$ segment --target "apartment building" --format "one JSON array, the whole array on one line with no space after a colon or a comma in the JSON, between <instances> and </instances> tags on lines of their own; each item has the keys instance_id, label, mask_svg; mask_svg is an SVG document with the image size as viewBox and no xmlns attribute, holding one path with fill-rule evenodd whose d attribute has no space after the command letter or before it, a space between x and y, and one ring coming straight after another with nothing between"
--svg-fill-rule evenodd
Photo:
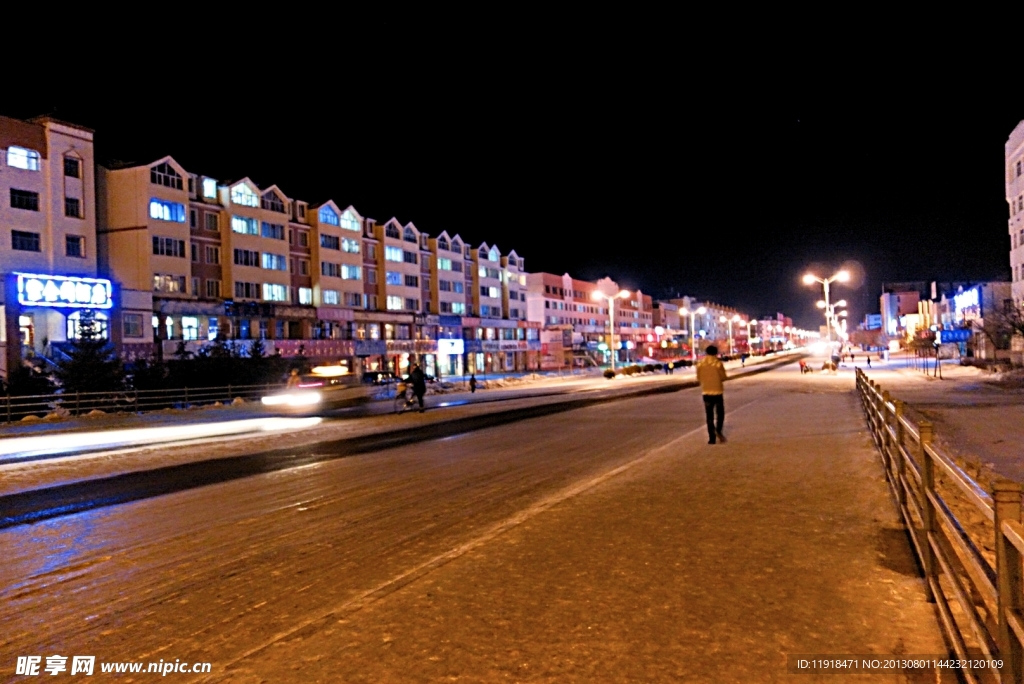
<instances>
[{"instance_id":1,"label":"apartment building","mask_svg":"<svg viewBox=\"0 0 1024 684\"><path fill-rule=\"evenodd\" d=\"M1020 121L1010 134L1004 146L1005 196L1008 206L1008 231L1010 238L1010 261L1012 273L1012 299L1019 304L1024 301L1024 121Z\"/></svg>"},{"instance_id":2,"label":"apartment building","mask_svg":"<svg viewBox=\"0 0 1024 684\"><path fill-rule=\"evenodd\" d=\"M0 276L5 284L0 290L0 377L5 377L28 357L44 358L58 352L61 345L79 336L78 322L83 308L93 309L103 335L110 335L109 323L113 317L120 316L123 297L110 280L98 278L93 130L45 116L25 121L0 116Z\"/></svg>"}]
</instances>

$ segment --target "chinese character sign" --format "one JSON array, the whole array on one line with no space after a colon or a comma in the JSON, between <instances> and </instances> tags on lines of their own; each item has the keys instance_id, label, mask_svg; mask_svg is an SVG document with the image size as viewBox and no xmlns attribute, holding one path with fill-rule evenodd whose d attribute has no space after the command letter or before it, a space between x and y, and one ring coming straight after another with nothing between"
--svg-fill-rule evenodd
<instances>
[{"instance_id":1,"label":"chinese character sign","mask_svg":"<svg viewBox=\"0 0 1024 684\"><path fill-rule=\"evenodd\" d=\"M102 309L112 308L112 286L109 280L103 279L17 273L18 302L24 306L35 306Z\"/></svg>"}]
</instances>

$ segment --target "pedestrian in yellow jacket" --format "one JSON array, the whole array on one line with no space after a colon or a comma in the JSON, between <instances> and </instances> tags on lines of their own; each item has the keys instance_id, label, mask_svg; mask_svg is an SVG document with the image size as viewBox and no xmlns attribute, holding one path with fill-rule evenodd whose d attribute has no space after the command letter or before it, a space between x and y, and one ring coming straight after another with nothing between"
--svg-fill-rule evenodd
<instances>
[{"instance_id":1,"label":"pedestrian in yellow jacket","mask_svg":"<svg viewBox=\"0 0 1024 684\"><path fill-rule=\"evenodd\" d=\"M717 358L718 350L716 346L712 345L705 350L706 357L696 366L697 379L700 383L704 405L709 439L708 444L715 444L716 440L725 443L726 439L723 434L724 420L724 382L727 377L725 367L721 360Z\"/></svg>"}]
</instances>

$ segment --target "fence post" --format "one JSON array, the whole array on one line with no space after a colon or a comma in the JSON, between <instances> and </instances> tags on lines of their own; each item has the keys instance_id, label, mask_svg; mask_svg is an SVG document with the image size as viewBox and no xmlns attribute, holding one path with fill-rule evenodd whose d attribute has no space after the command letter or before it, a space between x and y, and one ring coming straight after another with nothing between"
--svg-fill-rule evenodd
<instances>
[{"instance_id":1,"label":"fence post","mask_svg":"<svg viewBox=\"0 0 1024 684\"><path fill-rule=\"evenodd\" d=\"M895 481L897 501L901 511L907 512L906 496L906 492L904 488L905 470L905 461L903 457L902 450L904 439L904 428L902 423L902 419L904 410L904 402L900 400L894 400L895 410L895 452L894 456L896 463Z\"/></svg>"},{"instance_id":2,"label":"fence post","mask_svg":"<svg viewBox=\"0 0 1024 684\"><path fill-rule=\"evenodd\" d=\"M919 460L922 478L920 492L922 516L922 538L919 539L926 580L925 589L929 601L936 601L932 592L931 581L937 580L934 555L930 541L935 528L935 511L928 494L934 493L934 463L926 448L933 441L933 426L931 422L923 420L919 424Z\"/></svg>"},{"instance_id":3,"label":"fence post","mask_svg":"<svg viewBox=\"0 0 1024 684\"><path fill-rule=\"evenodd\" d=\"M80 415L80 394L77 390L75 393L75 415Z\"/></svg>"},{"instance_id":4,"label":"fence post","mask_svg":"<svg viewBox=\"0 0 1024 684\"><path fill-rule=\"evenodd\" d=\"M1022 604L1022 576L1024 572L1019 551L1006 539L1001 527L1002 522L1009 520L1021 522L1021 484L1003 479L994 482L992 494L994 503L996 567L997 574L999 645L1003 666L1001 673L1003 682L1020 683L1024 677L1022 670L1022 646L1008 625L1007 614L1021 610Z\"/></svg>"},{"instance_id":5,"label":"fence post","mask_svg":"<svg viewBox=\"0 0 1024 684\"><path fill-rule=\"evenodd\" d=\"M185 407L187 407L189 402L188 395L188 386L184 387L184 401Z\"/></svg>"},{"instance_id":6,"label":"fence post","mask_svg":"<svg viewBox=\"0 0 1024 684\"><path fill-rule=\"evenodd\" d=\"M888 406L890 399L890 395L887 390L882 392L881 399L882 420L881 425L882 432L881 437L883 463L887 473L891 470L891 440L889 428L890 422L890 418Z\"/></svg>"},{"instance_id":7,"label":"fence post","mask_svg":"<svg viewBox=\"0 0 1024 684\"><path fill-rule=\"evenodd\" d=\"M6 411L7 423L12 423L12 416L11 397L8 393L6 396Z\"/></svg>"}]
</instances>

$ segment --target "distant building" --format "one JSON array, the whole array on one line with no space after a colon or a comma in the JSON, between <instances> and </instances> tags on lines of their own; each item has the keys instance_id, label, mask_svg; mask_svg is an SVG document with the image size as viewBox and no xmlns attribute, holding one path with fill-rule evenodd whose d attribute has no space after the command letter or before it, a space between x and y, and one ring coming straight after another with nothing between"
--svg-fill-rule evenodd
<instances>
[{"instance_id":1,"label":"distant building","mask_svg":"<svg viewBox=\"0 0 1024 684\"><path fill-rule=\"evenodd\" d=\"M1008 225L1008 232L1010 236L1010 262L1012 273L1012 299L1019 304L1024 300L1024 121L1020 121L1011 133L1004 146L1005 172L1005 198L1009 208Z\"/></svg>"}]
</instances>

